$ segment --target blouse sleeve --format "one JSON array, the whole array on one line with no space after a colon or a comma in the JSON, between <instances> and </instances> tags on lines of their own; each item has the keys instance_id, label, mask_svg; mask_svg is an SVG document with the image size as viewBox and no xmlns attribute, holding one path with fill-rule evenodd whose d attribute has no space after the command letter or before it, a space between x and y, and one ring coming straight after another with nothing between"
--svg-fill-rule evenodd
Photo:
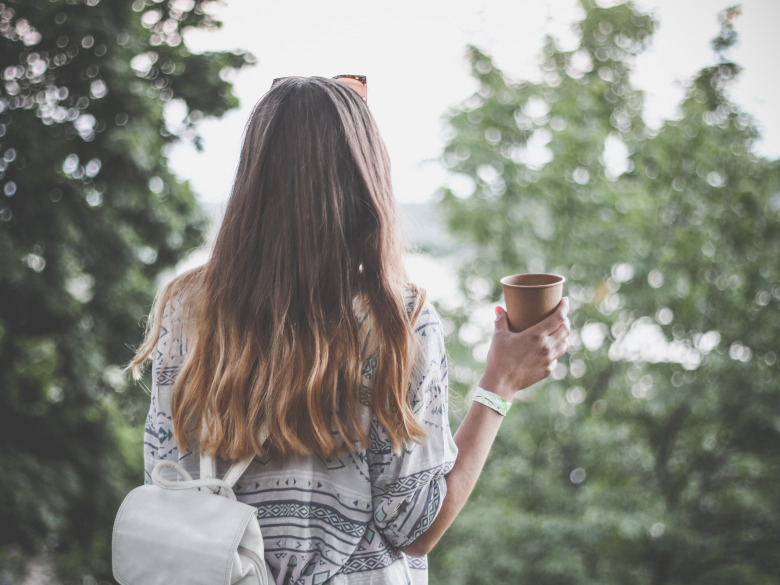
<instances>
[{"instance_id":1,"label":"blouse sleeve","mask_svg":"<svg viewBox=\"0 0 780 585\"><path fill-rule=\"evenodd\" d=\"M448 420L448 390L446 354L440 320L432 306L426 304L415 326L415 336L418 346L415 368L410 386L413 410L428 434L421 444L410 443L400 453L394 453L389 435L375 417L372 421L368 456L370 468L375 525L393 547L399 548L408 545L428 528L440 510L447 488L444 476L452 469L457 455L457 448L454 442Z\"/></svg>"},{"instance_id":2,"label":"blouse sleeve","mask_svg":"<svg viewBox=\"0 0 780 585\"><path fill-rule=\"evenodd\" d=\"M158 342L154 352L151 376L152 380L150 408L146 418L144 434L144 457L145 483L151 483L151 473L157 463L162 460L178 461L179 455L174 438L170 404L171 393L180 367L184 359L186 346L183 336L181 313L181 309L175 299L165 307Z\"/></svg>"}]
</instances>

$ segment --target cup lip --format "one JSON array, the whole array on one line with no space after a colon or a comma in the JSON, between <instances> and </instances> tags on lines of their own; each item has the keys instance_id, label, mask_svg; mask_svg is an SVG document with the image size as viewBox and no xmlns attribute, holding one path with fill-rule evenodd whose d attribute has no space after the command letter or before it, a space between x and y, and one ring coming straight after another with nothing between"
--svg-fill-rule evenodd
<instances>
[{"instance_id":1,"label":"cup lip","mask_svg":"<svg viewBox=\"0 0 780 585\"><path fill-rule=\"evenodd\" d=\"M566 279L564 276L550 273L520 273L518 274L508 275L500 279L500 283L504 286L516 288L533 289L539 289L557 286L565 283ZM542 284L534 285L516 284L508 282L508 280L518 276L542 276L551 277L557 279L553 282Z\"/></svg>"}]
</instances>

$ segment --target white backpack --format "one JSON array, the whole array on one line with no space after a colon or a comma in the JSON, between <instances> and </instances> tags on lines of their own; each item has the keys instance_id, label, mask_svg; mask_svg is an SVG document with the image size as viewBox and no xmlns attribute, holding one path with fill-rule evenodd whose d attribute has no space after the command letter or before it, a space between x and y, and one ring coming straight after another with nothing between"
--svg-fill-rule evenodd
<instances>
[{"instance_id":1,"label":"white backpack","mask_svg":"<svg viewBox=\"0 0 780 585\"><path fill-rule=\"evenodd\" d=\"M232 488L251 462L251 457L232 465L222 479L216 478L216 467L213 458L201 455L201 478L195 481L184 468L174 462L162 461L155 466L151 476L153 484L137 487L126 496L116 516L112 542L113 577L122 585L270 585L275 581L264 559L264 547L255 507L237 501ZM183 480L173 481L163 478L161 471L166 468L174 469Z\"/></svg>"}]
</instances>

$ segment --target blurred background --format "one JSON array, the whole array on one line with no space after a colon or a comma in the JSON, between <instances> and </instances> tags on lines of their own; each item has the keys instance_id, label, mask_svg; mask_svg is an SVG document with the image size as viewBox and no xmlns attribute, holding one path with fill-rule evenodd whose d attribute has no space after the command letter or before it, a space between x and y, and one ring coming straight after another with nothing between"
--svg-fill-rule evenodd
<instances>
[{"instance_id":1,"label":"blurred background","mask_svg":"<svg viewBox=\"0 0 780 585\"><path fill-rule=\"evenodd\" d=\"M369 102L390 151L395 192L406 217L410 276L429 290L447 324L454 426L458 425L486 353L501 275L527 271L564 273L572 306L572 347L551 378L518 396L471 501L430 558L430 583L775 584L780 570L780 501L774 492L780 477L780 393L777 361L780 289L780 135L773 56L779 53L780 5L771 0L745 0L740 6L711 0L626 2L581 0L511 3L494 0L392 4L176 0L1 0L0 5L0 514L0 584L111 583L109 531L124 493L142 482L142 430L148 402L148 380L136 386L122 370L138 344L156 287L177 271L204 260L230 190L244 122L275 76L367 74Z\"/></svg>"}]
</instances>

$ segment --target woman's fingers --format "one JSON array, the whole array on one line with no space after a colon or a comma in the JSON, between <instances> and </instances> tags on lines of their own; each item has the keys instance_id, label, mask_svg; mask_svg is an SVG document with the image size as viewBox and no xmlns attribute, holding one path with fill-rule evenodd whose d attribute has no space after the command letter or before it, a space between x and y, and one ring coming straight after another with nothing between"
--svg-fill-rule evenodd
<instances>
[{"instance_id":1,"label":"woman's fingers","mask_svg":"<svg viewBox=\"0 0 780 585\"><path fill-rule=\"evenodd\" d=\"M536 365L541 368L543 373L540 379L548 376L556 366L557 360L567 352L569 347L568 339L570 332L570 323L568 317L568 299L564 298L553 313L535 327L537 329L529 331L539 350L539 358Z\"/></svg>"},{"instance_id":2,"label":"woman's fingers","mask_svg":"<svg viewBox=\"0 0 780 585\"><path fill-rule=\"evenodd\" d=\"M550 337L557 340L562 339L567 339L570 333L570 320L566 317L560 325L553 331L549 333Z\"/></svg>"},{"instance_id":3,"label":"woman's fingers","mask_svg":"<svg viewBox=\"0 0 780 585\"><path fill-rule=\"evenodd\" d=\"M498 306L495 309L496 314L495 323L495 330L503 330L508 329L508 321L506 311L502 307Z\"/></svg>"},{"instance_id":4,"label":"woman's fingers","mask_svg":"<svg viewBox=\"0 0 780 585\"><path fill-rule=\"evenodd\" d=\"M568 323L568 319L567 316L569 308L569 301L566 297L561 300L559 304L553 312L540 322L528 329L529 333L542 334L551 334L564 324Z\"/></svg>"},{"instance_id":5,"label":"woman's fingers","mask_svg":"<svg viewBox=\"0 0 780 585\"><path fill-rule=\"evenodd\" d=\"M497 307L495 329L488 355L486 367L480 385L487 389L510 398L515 391L529 386L549 376L555 366L556 360L568 351L568 340L570 325L568 317L568 299L563 299L552 314L536 325L524 331L516 333L508 329L506 312Z\"/></svg>"},{"instance_id":6,"label":"woman's fingers","mask_svg":"<svg viewBox=\"0 0 780 585\"><path fill-rule=\"evenodd\" d=\"M566 353L569 347L570 322L566 317L563 323L554 331L550 335L550 337L554 347L552 352L556 360Z\"/></svg>"},{"instance_id":7,"label":"woman's fingers","mask_svg":"<svg viewBox=\"0 0 780 585\"><path fill-rule=\"evenodd\" d=\"M568 335L567 335L559 340L554 347L552 353L555 357L556 361L568 351L569 345L568 339Z\"/></svg>"}]
</instances>

